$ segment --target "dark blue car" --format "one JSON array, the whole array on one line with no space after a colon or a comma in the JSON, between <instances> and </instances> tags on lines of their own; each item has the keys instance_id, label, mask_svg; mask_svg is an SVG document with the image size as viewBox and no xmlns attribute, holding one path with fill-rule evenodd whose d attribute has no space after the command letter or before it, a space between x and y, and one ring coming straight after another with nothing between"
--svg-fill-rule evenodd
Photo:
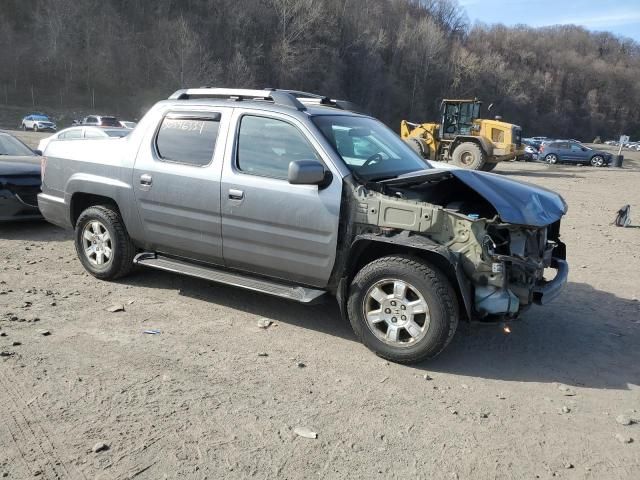
<instances>
[{"instance_id":1,"label":"dark blue car","mask_svg":"<svg viewBox=\"0 0 640 480\"><path fill-rule=\"evenodd\" d=\"M592 149L576 141L569 141L560 140L547 143L543 143L540 148L538 158L550 164L564 163L589 164L595 167L602 167L608 165L611 161L612 155L606 152Z\"/></svg>"}]
</instances>

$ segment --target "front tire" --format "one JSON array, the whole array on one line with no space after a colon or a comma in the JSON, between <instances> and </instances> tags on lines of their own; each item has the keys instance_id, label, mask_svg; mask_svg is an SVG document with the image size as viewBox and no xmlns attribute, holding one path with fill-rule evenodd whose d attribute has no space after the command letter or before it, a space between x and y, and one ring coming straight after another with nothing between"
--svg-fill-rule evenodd
<instances>
[{"instance_id":1,"label":"front tire","mask_svg":"<svg viewBox=\"0 0 640 480\"><path fill-rule=\"evenodd\" d=\"M590 164L594 167L603 167L605 162L603 157L600 155L594 155L590 160Z\"/></svg>"},{"instance_id":2,"label":"front tire","mask_svg":"<svg viewBox=\"0 0 640 480\"><path fill-rule=\"evenodd\" d=\"M430 148L424 139L415 137L409 137L404 140L409 146L413 150L420 155L423 159L431 159L430 154Z\"/></svg>"},{"instance_id":3,"label":"front tire","mask_svg":"<svg viewBox=\"0 0 640 480\"><path fill-rule=\"evenodd\" d=\"M85 270L95 277L104 280L113 280L127 275L133 269L133 259L135 255L135 248L129 236L123 221L116 208L111 205L97 205L88 208L80 215L76 223L75 232L75 247L79 258Z\"/></svg>"},{"instance_id":4,"label":"front tire","mask_svg":"<svg viewBox=\"0 0 640 480\"><path fill-rule=\"evenodd\" d=\"M458 145L453 152L452 157L452 163L457 166L473 170L480 170L484 167L486 159L483 151L477 144L470 142L465 142Z\"/></svg>"},{"instance_id":5,"label":"front tire","mask_svg":"<svg viewBox=\"0 0 640 480\"><path fill-rule=\"evenodd\" d=\"M362 268L351 283L347 307L350 322L355 333L364 345L383 358L400 363L412 363L437 356L450 342L456 330L459 318L459 308L456 295L448 279L437 269L419 258L402 255L381 257Z\"/></svg>"},{"instance_id":6,"label":"front tire","mask_svg":"<svg viewBox=\"0 0 640 480\"><path fill-rule=\"evenodd\" d=\"M34 132L38 132L39 130L38 126L36 125L38 124L34 124L33 129Z\"/></svg>"},{"instance_id":7,"label":"front tire","mask_svg":"<svg viewBox=\"0 0 640 480\"><path fill-rule=\"evenodd\" d=\"M482 171L489 172L495 169L496 168L498 163L494 162L493 163L487 162L486 162L481 169Z\"/></svg>"}]
</instances>

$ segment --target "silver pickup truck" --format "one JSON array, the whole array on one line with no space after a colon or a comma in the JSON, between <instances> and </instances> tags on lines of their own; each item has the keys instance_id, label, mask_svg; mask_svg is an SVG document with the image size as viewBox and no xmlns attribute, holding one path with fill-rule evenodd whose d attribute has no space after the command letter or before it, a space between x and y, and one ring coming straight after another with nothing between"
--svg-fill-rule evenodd
<instances>
[{"instance_id":1,"label":"silver pickup truck","mask_svg":"<svg viewBox=\"0 0 640 480\"><path fill-rule=\"evenodd\" d=\"M397 362L414 362L437 355L451 340L460 319L509 321L534 303L546 303L559 295L568 275L564 244L560 240L560 220L568 208L562 198L553 192L498 175L459 169L423 160L381 122L353 111L348 104L324 97L285 90L241 90L204 88L182 90L155 105L126 139L50 142L43 160L43 182L38 204L47 221L75 229L76 254L88 272L106 281L127 275L135 264L185 274L306 303L318 301L327 294L335 296L342 312L365 345L381 356ZM552 279L544 279L545 268L557 271Z\"/></svg>"}]
</instances>

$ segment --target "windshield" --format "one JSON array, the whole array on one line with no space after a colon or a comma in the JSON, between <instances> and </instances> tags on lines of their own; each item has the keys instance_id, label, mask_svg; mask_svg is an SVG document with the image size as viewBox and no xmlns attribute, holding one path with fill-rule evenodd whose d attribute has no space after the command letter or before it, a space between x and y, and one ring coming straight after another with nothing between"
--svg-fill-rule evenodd
<instances>
[{"instance_id":1,"label":"windshield","mask_svg":"<svg viewBox=\"0 0 640 480\"><path fill-rule=\"evenodd\" d=\"M0 155L13 156L35 156L35 154L32 150L17 139L11 136L7 135L0 135Z\"/></svg>"},{"instance_id":2,"label":"windshield","mask_svg":"<svg viewBox=\"0 0 640 480\"><path fill-rule=\"evenodd\" d=\"M428 164L391 130L380 122L371 118L340 115L332 116L312 116L312 120L353 173L367 180L375 181L393 178L403 174L433 168Z\"/></svg>"},{"instance_id":3,"label":"windshield","mask_svg":"<svg viewBox=\"0 0 640 480\"><path fill-rule=\"evenodd\" d=\"M47 116L43 115L33 115L32 118L32 120L39 121L49 121L49 119Z\"/></svg>"}]
</instances>

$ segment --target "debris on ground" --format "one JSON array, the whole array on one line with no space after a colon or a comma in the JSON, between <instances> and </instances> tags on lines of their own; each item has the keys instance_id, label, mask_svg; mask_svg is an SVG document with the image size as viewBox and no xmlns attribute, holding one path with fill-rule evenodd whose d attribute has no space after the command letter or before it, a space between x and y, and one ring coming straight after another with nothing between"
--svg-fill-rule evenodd
<instances>
[{"instance_id":1,"label":"debris on ground","mask_svg":"<svg viewBox=\"0 0 640 480\"><path fill-rule=\"evenodd\" d=\"M109 450L109 445L103 442L98 442L93 446L92 450L95 454L96 453L104 451Z\"/></svg>"},{"instance_id":2,"label":"debris on ground","mask_svg":"<svg viewBox=\"0 0 640 480\"><path fill-rule=\"evenodd\" d=\"M305 438L313 439L317 439L318 435L317 433L305 427L297 427L294 429L294 433L299 436Z\"/></svg>"},{"instance_id":3,"label":"debris on ground","mask_svg":"<svg viewBox=\"0 0 640 480\"><path fill-rule=\"evenodd\" d=\"M633 422L631 418L627 415L621 414L616 417L616 422L621 425L627 426L632 424Z\"/></svg>"},{"instance_id":4,"label":"debris on ground","mask_svg":"<svg viewBox=\"0 0 640 480\"><path fill-rule=\"evenodd\" d=\"M145 334L156 335L161 334L161 331L156 329L152 329L148 330L144 330L143 333Z\"/></svg>"},{"instance_id":5,"label":"debris on ground","mask_svg":"<svg viewBox=\"0 0 640 480\"><path fill-rule=\"evenodd\" d=\"M618 433L615 437L620 443L623 443L628 444L633 442L633 439L630 437L629 436Z\"/></svg>"},{"instance_id":6,"label":"debris on ground","mask_svg":"<svg viewBox=\"0 0 640 480\"><path fill-rule=\"evenodd\" d=\"M41 330L37 330L37 333L43 336L47 336L51 335L51 332L49 330L43 329L39 329Z\"/></svg>"},{"instance_id":7,"label":"debris on ground","mask_svg":"<svg viewBox=\"0 0 640 480\"><path fill-rule=\"evenodd\" d=\"M273 323L273 321L267 318L260 318L257 323L257 326L262 329L266 329L270 327Z\"/></svg>"},{"instance_id":8,"label":"debris on ground","mask_svg":"<svg viewBox=\"0 0 640 480\"><path fill-rule=\"evenodd\" d=\"M561 385L558 386L558 389L562 392L564 396L575 396L576 394L571 388L566 385L561 384Z\"/></svg>"},{"instance_id":9,"label":"debris on ground","mask_svg":"<svg viewBox=\"0 0 640 480\"><path fill-rule=\"evenodd\" d=\"M120 304L116 305L113 305L107 308L106 310L111 313L121 312L125 311L125 309L124 305Z\"/></svg>"}]
</instances>

